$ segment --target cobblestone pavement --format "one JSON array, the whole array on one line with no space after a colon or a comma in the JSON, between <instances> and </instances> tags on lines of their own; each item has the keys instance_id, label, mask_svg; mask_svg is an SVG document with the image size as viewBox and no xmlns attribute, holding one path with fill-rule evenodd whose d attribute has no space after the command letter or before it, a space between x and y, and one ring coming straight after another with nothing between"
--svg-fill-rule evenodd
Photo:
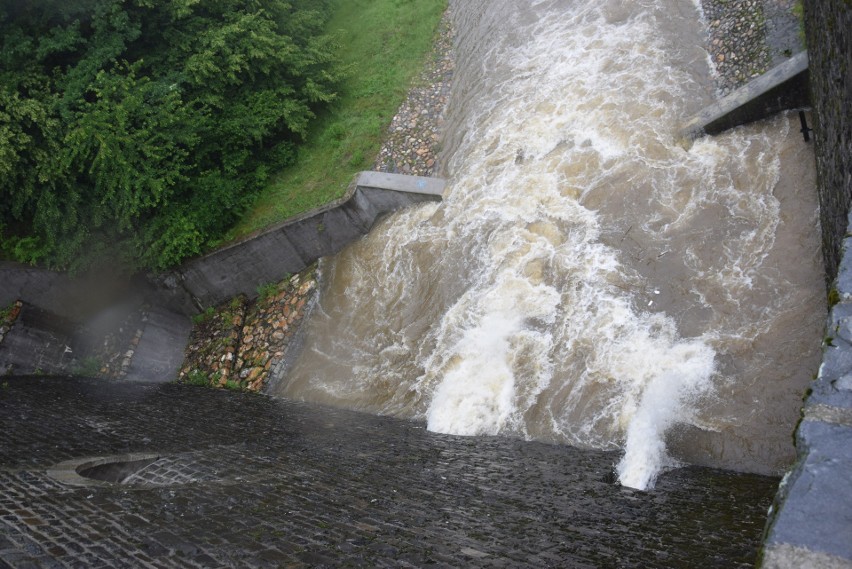
<instances>
[{"instance_id":1,"label":"cobblestone pavement","mask_svg":"<svg viewBox=\"0 0 852 569\"><path fill-rule=\"evenodd\" d=\"M799 21L795 13L796 0L702 0L701 5L709 28L708 46L710 57L716 69L716 83L720 95L726 95L804 49Z\"/></svg>"},{"instance_id":2,"label":"cobblestone pavement","mask_svg":"<svg viewBox=\"0 0 852 569\"><path fill-rule=\"evenodd\" d=\"M777 479L689 467L663 474L654 493L639 493L612 484L610 471L618 455L501 438L468 438L431 434L421 424L269 398L261 395L172 384L144 385L89 379L28 377L4 379L0 389L0 567L620 567L746 567L752 565ZM75 477L82 486L51 473L59 462L143 452L149 459L137 462L114 483Z\"/></svg>"},{"instance_id":3,"label":"cobblestone pavement","mask_svg":"<svg viewBox=\"0 0 852 569\"><path fill-rule=\"evenodd\" d=\"M451 87L455 64L453 49L454 30L451 20L451 8L447 8L437 30L432 49L426 60L424 69L412 87L392 120L373 168L378 171L425 176L440 174L442 165L437 162L445 113Z\"/></svg>"}]
</instances>

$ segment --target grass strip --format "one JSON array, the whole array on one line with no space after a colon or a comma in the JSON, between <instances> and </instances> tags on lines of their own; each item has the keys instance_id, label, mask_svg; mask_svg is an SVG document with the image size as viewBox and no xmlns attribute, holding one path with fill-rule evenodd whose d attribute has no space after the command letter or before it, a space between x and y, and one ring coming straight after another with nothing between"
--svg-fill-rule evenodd
<instances>
[{"instance_id":1,"label":"grass strip","mask_svg":"<svg viewBox=\"0 0 852 569\"><path fill-rule=\"evenodd\" d=\"M355 173L371 166L379 150L387 128L416 76L422 70L425 56L429 52L439 23L446 6L446 0L339 0L327 30L337 36L342 60L350 67L350 74L342 86L339 98L330 108L315 120L293 166L275 176L250 209L228 234L226 240L237 239L286 219L330 202L342 196Z\"/></svg>"}]
</instances>

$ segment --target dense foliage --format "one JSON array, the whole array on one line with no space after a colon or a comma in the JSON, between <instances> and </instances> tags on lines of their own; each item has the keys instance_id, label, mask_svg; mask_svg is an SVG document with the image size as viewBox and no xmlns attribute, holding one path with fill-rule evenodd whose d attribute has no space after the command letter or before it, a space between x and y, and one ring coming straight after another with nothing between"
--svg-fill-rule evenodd
<instances>
[{"instance_id":1,"label":"dense foliage","mask_svg":"<svg viewBox=\"0 0 852 569\"><path fill-rule=\"evenodd\" d=\"M18 260L65 268L118 258L135 266L163 268L201 251L226 230L270 174L293 160L295 148L318 107L333 100L340 73L329 37L321 35L330 7L326 0L0 0L0 232L4 254Z\"/></svg>"}]
</instances>

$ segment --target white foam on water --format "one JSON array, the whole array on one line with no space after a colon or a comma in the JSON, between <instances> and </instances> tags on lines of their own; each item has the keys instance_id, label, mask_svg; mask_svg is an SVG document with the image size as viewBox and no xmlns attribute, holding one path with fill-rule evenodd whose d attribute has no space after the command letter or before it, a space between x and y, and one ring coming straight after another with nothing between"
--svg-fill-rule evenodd
<instances>
[{"instance_id":1,"label":"white foam on water","mask_svg":"<svg viewBox=\"0 0 852 569\"><path fill-rule=\"evenodd\" d=\"M660 0L638 3L546 0L530 3L479 1L457 6L462 21L482 35L461 36L456 115L451 120L450 183L442 203L404 211L333 262L321 308L311 322L305 350L280 394L425 420L430 431L463 435L511 435L625 452L616 469L623 485L648 490L663 470L676 464L665 444L673 425L713 428L741 420L703 411L730 380L718 371L718 353L753 341L756 332L735 316L753 309L742 300L751 289L782 291L773 274L760 268L774 247L781 207L771 191L778 179L779 159L766 133L741 131L717 140L698 141L688 153L674 142L677 126L694 103L695 78L677 64L685 49L660 30L679 27ZM690 337L678 329L685 321L694 328ZM706 320L688 318L706 308ZM784 302L781 293L768 304Z\"/></svg>"},{"instance_id":2,"label":"white foam on water","mask_svg":"<svg viewBox=\"0 0 852 569\"><path fill-rule=\"evenodd\" d=\"M474 312L483 312L481 303L469 301L501 293L501 287L485 290L508 265L519 278L534 282L524 271L531 261L528 251L534 244L543 250L537 257L542 272L555 271L546 281L553 300L546 304L548 311L537 315L552 323L523 356L512 340L524 330L521 323L533 317L513 301L499 311L487 311L464 331L437 338L436 352L424 364L420 384L435 385L427 415L429 429L460 434L529 433L523 419L553 384L572 393L551 416L552 429L578 444L607 444L626 435L628 452L620 465L623 484L644 488L652 485L658 471L668 463L663 439L669 426L690 416L690 395L712 390L713 351L700 340L678 340L674 323L663 315L650 315L634 308L633 296L611 286L627 272L615 251L599 243L598 217L575 199L624 162L639 161L665 168L672 159L672 150L658 149L658 156L649 156L636 130L650 129L644 136L659 139L652 96L644 109L634 101L648 91L656 91L655 77L637 81L634 66L654 64L665 50L654 42L652 23L640 15L612 26L579 10L579 31L544 18L528 43L508 53L498 46L485 60L490 64L511 66L507 80L494 86L496 102L471 116L467 138L453 165L458 174L446 206L457 221L468 225L467 233L493 215L501 216L500 239L493 238L478 282L454 308L475 306ZM558 364L528 366L525 359L582 363L578 377L553 377ZM517 228L540 221L549 223L547 232L524 232ZM655 408L660 390L667 392L671 403L664 411ZM573 414L592 392L598 401ZM521 398L515 394L519 385L532 385ZM659 72L670 80L673 71L658 64ZM454 207L458 195L465 211ZM589 99L572 97L577 90ZM577 194L563 195L574 185ZM458 319L451 309L448 318Z\"/></svg>"},{"instance_id":3,"label":"white foam on water","mask_svg":"<svg viewBox=\"0 0 852 569\"><path fill-rule=\"evenodd\" d=\"M714 352L701 342L681 342L666 351L666 361L657 363L653 378L645 385L639 401L627 427L625 453L616 467L621 485L644 490L652 488L659 473L666 468L677 465L667 453L664 441L667 430L674 424L688 422L698 400L713 389L709 379L714 369Z\"/></svg>"},{"instance_id":4,"label":"white foam on water","mask_svg":"<svg viewBox=\"0 0 852 569\"><path fill-rule=\"evenodd\" d=\"M431 431L464 435L492 435L508 431L523 432L524 426L518 411L526 408L547 385L551 376L551 366L546 356L552 347L552 336L546 332L531 330L524 322L536 319L544 323L551 322L560 298L557 292L550 287L532 284L526 279L519 278L510 270L503 270L490 290L467 295L448 315L451 320L459 317L457 313L463 313L470 324L454 328L451 333L440 340L436 352L441 358L426 364L426 373L419 381L426 384L437 383L428 408L427 425ZM522 367L526 375L516 383L516 370ZM525 354L528 359L522 364L517 359Z\"/></svg>"}]
</instances>

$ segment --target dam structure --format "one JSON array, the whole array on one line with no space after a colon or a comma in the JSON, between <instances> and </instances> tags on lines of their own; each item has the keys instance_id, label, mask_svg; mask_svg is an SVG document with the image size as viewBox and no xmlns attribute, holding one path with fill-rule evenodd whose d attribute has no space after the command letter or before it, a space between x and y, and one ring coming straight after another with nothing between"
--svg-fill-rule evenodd
<instances>
[{"instance_id":1,"label":"dam structure","mask_svg":"<svg viewBox=\"0 0 852 569\"><path fill-rule=\"evenodd\" d=\"M442 202L408 210L321 266L324 281L317 308L304 327L304 349L288 373L269 389L275 395L422 421L434 432L474 436L507 436L625 453L617 468L624 485L649 491L659 474L682 462L778 476L796 459L790 435L798 421L801 397L819 364L825 305L813 148L802 141L796 115L784 114L695 140L688 151L679 144L681 125L719 98L703 42L705 25L693 2L660 1L634 6L619 2L468 3L454 8L459 31L456 76L442 158L447 185Z\"/></svg>"},{"instance_id":2,"label":"dam structure","mask_svg":"<svg viewBox=\"0 0 852 569\"><path fill-rule=\"evenodd\" d=\"M341 201L194 261L132 289L82 295L91 284L25 267L1 266L0 301L19 319L9 327L0 322L0 358L22 357L0 384L0 565L15 567L93 566L114 567L754 567L849 567L849 466L852 264L844 255L850 201L848 56L849 7L841 0L806 2L806 27L815 31L807 55L789 53L792 68L806 58L813 143L803 142L797 114L786 112L682 143L683 125L737 90L718 87L718 61L702 40L714 25L705 1L473 0L450 3L457 63L442 142L441 181L362 172ZM194 313L307 265L319 256L319 300L302 325L299 356L260 395L171 383ZM144 302L156 305L136 349L123 380L92 379L68 373L65 359L86 349L66 344L85 315L89 331L123 322ZM404 185L397 205L375 189L389 183ZM87 302L118 298L108 309Z\"/></svg>"}]
</instances>

